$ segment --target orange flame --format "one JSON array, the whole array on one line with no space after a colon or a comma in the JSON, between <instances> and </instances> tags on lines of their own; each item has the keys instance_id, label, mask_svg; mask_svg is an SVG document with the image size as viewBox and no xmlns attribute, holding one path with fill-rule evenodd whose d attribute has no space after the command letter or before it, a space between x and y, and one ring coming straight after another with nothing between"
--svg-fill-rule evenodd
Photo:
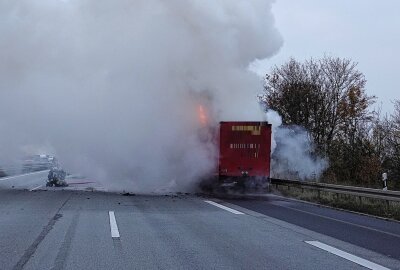
<instances>
[{"instance_id":1,"label":"orange flame","mask_svg":"<svg viewBox=\"0 0 400 270\"><path fill-rule=\"evenodd\" d=\"M207 125L207 116L203 106L201 105L199 105L198 109L198 113L200 122L203 126Z\"/></svg>"}]
</instances>

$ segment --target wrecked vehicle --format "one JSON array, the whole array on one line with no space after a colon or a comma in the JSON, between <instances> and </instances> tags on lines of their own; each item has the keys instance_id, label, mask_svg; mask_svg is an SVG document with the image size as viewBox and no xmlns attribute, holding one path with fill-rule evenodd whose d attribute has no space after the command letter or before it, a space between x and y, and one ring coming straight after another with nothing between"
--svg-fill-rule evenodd
<instances>
[{"instance_id":1,"label":"wrecked vehicle","mask_svg":"<svg viewBox=\"0 0 400 270\"><path fill-rule=\"evenodd\" d=\"M54 187L64 187L68 186L68 185L65 180L66 176L66 172L62 169L58 167L54 167L49 171L48 178L46 185L48 187L56 186Z\"/></svg>"}]
</instances>

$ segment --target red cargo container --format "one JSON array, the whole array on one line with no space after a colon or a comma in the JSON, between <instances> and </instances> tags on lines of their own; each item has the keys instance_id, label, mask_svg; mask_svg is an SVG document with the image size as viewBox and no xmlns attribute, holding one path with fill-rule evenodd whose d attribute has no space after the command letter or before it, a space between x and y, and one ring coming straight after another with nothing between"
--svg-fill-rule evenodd
<instances>
[{"instance_id":1,"label":"red cargo container","mask_svg":"<svg viewBox=\"0 0 400 270\"><path fill-rule=\"evenodd\" d=\"M250 179L264 180L268 180L270 176L271 144L271 125L266 122L220 122L219 147L220 147L219 166L219 179L225 182L245 182Z\"/></svg>"}]
</instances>

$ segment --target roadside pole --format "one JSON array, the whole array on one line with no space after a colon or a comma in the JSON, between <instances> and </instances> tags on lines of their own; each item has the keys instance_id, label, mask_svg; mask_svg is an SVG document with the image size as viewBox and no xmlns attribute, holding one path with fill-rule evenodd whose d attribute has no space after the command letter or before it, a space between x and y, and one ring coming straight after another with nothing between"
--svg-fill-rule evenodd
<instances>
[{"instance_id":1,"label":"roadside pole","mask_svg":"<svg viewBox=\"0 0 400 270\"><path fill-rule=\"evenodd\" d=\"M382 176L383 186L383 190L386 191L388 190L387 185L387 173L383 173Z\"/></svg>"}]
</instances>

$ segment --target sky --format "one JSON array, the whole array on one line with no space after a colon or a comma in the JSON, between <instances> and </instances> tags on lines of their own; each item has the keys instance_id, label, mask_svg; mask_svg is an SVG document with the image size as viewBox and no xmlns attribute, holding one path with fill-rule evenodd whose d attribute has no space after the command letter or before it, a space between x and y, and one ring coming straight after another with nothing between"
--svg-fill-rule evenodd
<instances>
[{"instance_id":1,"label":"sky","mask_svg":"<svg viewBox=\"0 0 400 270\"><path fill-rule=\"evenodd\" d=\"M358 69L365 74L367 81L367 93L374 95L378 98L375 106L382 106L383 113L390 113L393 109L392 101L400 98L400 58L399 54L400 46L400 0L394 0L334 0L277 0L273 7L273 12L275 16L277 27L283 36L284 44L280 51L273 57L260 64L259 71L266 73L274 65L281 65L291 57L301 61L311 57L318 58L326 55L349 58L358 63Z\"/></svg>"}]
</instances>

